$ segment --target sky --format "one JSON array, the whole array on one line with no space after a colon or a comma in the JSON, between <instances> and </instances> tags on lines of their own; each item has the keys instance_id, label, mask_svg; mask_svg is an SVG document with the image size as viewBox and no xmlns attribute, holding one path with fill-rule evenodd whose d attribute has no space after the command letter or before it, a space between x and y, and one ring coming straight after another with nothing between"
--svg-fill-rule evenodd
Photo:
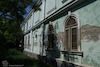
<instances>
[{"instance_id":1,"label":"sky","mask_svg":"<svg viewBox=\"0 0 100 67\"><path fill-rule=\"evenodd\" d=\"M30 11L31 9L32 8L28 7L26 9L27 13L24 15L24 19Z\"/></svg>"},{"instance_id":2,"label":"sky","mask_svg":"<svg viewBox=\"0 0 100 67\"><path fill-rule=\"evenodd\" d=\"M24 19L30 11L31 9L32 8L28 7L26 8L27 14L24 15ZM32 1L36 1L38 0L34 0Z\"/></svg>"}]
</instances>

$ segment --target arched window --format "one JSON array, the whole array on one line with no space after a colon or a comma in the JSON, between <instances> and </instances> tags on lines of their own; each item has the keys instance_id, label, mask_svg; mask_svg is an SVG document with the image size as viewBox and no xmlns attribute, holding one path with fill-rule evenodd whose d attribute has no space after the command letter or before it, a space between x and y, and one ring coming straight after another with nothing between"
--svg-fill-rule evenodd
<instances>
[{"instance_id":1,"label":"arched window","mask_svg":"<svg viewBox=\"0 0 100 67\"><path fill-rule=\"evenodd\" d=\"M76 17L72 16L69 16L66 21L65 24L65 50L77 51L78 49L78 26Z\"/></svg>"}]
</instances>

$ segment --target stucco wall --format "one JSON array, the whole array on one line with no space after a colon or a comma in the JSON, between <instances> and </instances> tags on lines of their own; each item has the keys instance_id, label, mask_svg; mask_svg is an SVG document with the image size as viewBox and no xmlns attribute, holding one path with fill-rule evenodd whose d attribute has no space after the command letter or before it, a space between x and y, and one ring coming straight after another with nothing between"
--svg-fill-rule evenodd
<instances>
[{"instance_id":1,"label":"stucco wall","mask_svg":"<svg viewBox=\"0 0 100 67\"><path fill-rule=\"evenodd\" d=\"M100 44L99 46L100 42L100 18L99 20L100 16L100 12L99 14L100 10L100 2L99 0L95 1L96 0L92 0L90 1L84 2L81 4L76 6L69 10L70 12L71 10L73 14L77 15L80 22L81 34L81 50L83 53L83 57L78 56L74 56L70 58L69 57L69 61L77 63L84 64L96 67L100 66L99 60L100 60L99 58L100 54L99 55L100 51L99 53ZM52 22L55 29L55 35L56 35L58 40L57 41L57 42L56 46L58 50L58 54L59 56L57 57L63 59L68 60L68 58L63 54L61 52L63 44L63 36L62 38L64 31L63 32L64 21L67 16L68 11L65 12L58 16L60 17L58 19L57 16L55 20L51 19ZM47 36L46 31L48 27L48 24L46 24L45 31L45 36ZM44 39L46 43L47 37L44 38ZM52 52L51 54L53 54ZM53 56L55 56L54 54Z\"/></svg>"},{"instance_id":2,"label":"stucco wall","mask_svg":"<svg viewBox=\"0 0 100 67\"><path fill-rule=\"evenodd\" d=\"M84 64L88 64L95 67L99 67L100 65L99 61L100 63L100 50L99 52L100 44L100 12L99 14L100 10L100 6L99 8L100 4L100 1L98 0L97 1L94 0L90 1L80 6L87 5L75 11L74 13L76 13L79 17L81 25L81 49L84 53L84 57L82 59L82 63Z\"/></svg>"},{"instance_id":3,"label":"stucco wall","mask_svg":"<svg viewBox=\"0 0 100 67\"><path fill-rule=\"evenodd\" d=\"M100 65L100 50L99 52L100 46L100 12L99 14L100 10L100 0L87 0L89 1L81 2L83 3L77 5L73 7L68 10L67 9L62 13L61 13L56 16L52 18L45 22L47 23L44 24L44 28L43 35L44 33L43 39L44 37L43 41L44 39L43 44L44 42L43 49L43 54L44 56L48 56L59 59L63 60L68 61L79 64L80 66L80 64L84 66L85 65L93 66L95 67L99 67ZM80 38L81 45L81 49L80 49L83 53L83 57L81 56L71 55L67 55L65 52L64 54L61 52L64 46L65 46L64 39L65 38L64 35L64 22L66 18L68 15L68 11L71 11L71 13L76 15L78 17L77 20L78 18L80 25L79 23L80 29L80 35L78 35ZM41 31L42 33L41 27L37 27L36 29L32 30L32 34L30 31L31 37L32 35L31 44L31 50L29 50L25 48L25 50L31 51L31 52L35 53L40 54L40 39ZM56 41L56 45L55 47L56 51L52 52L52 51L50 52L46 51L47 47L47 33L48 29L49 21L51 21L54 27L54 33L55 35L57 40ZM46 13L45 11L45 17L49 16L51 14L62 6L64 6L68 1L70 2L71 0L66 1L66 2L62 4L62 1L64 0L53 0L54 2L55 3L51 3L52 7L50 6L46 6L46 7L47 8L47 7L51 9L54 7L57 7L54 10L47 14L48 10L49 9L46 9L45 9ZM31 23L33 23L39 19L40 19L37 23L42 20L44 16L41 16L42 11L41 11L39 16L37 16L41 18L37 18L33 12L34 17L33 17L34 22ZM50 1L48 0L46 0L46 3ZM27 34L26 34L25 37L29 35ZM43 5L41 5L41 9L42 7ZM43 7L44 9L45 7Z\"/></svg>"}]
</instances>

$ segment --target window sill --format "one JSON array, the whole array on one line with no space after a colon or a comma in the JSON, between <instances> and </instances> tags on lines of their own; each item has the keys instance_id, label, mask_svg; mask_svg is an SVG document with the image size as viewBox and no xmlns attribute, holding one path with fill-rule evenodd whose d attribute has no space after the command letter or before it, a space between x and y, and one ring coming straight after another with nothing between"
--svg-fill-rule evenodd
<instances>
[{"instance_id":1,"label":"window sill","mask_svg":"<svg viewBox=\"0 0 100 67\"><path fill-rule=\"evenodd\" d=\"M83 52L79 51L60 51L65 54L65 53L69 55L73 55L82 56L83 58Z\"/></svg>"}]
</instances>

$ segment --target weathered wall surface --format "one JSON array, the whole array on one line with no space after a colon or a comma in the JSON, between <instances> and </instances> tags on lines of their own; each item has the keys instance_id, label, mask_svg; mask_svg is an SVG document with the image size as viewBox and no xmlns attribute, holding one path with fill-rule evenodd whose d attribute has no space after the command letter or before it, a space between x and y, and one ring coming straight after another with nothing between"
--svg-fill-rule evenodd
<instances>
[{"instance_id":1,"label":"weathered wall surface","mask_svg":"<svg viewBox=\"0 0 100 67\"><path fill-rule=\"evenodd\" d=\"M94 66L95 67L99 67L100 65L100 49L99 51L100 47L100 0L88 0L88 1L81 3L81 4L74 7L69 10L70 11L78 17L77 19L79 20L80 32L81 32L80 36L77 37L80 37L81 41L81 50L83 53L83 57L74 55L70 55L64 54L61 52L64 47L65 47L64 38L65 38L64 35L64 21L68 15L68 11L66 11L59 15L49 20L50 21L51 21L54 27L54 31L55 31L54 33L56 37L56 45L55 47L57 51L52 52L48 52L46 51L47 47L47 39L48 39L47 35L48 25L49 25L48 23L44 25L44 33L43 31L44 35L43 40L44 40L43 51L43 55L48 56L50 56L54 58L57 58L68 61L75 63L86 65ZM41 28L37 28L37 29L32 31L32 45L31 43L32 52L35 53L40 54L40 42ZM62 4L62 1L64 0L57 0L59 1L54 0L54 3L52 3L52 6L55 8L54 11L50 11L52 12L47 14L48 10L49 9L46 9L46 11L45 16L47 17L48 16L63 5L64 5L68 2L66 0L66 2ZM38 20L39 18L35 18L37 19L34 19L34 21ZM51 6L48 6L48 8L52 9ZM40 18L40 19L41 20L44 18ZM27 37L28 37L28 35L24 36ZM45 2L50 1L48 0ZM70 1L72 0L67 0ZM56 6L55 4L56 2ZM47 8L47 6L45 7ZM38 23L40 21L37 22ZM26 50L28 50L27 48Z\"/></svg>"},{"instance_id":2,"label":"weathered wall surface","mask_svg":"<svg viewBox=\"0 0 100 67\"><path fill-rule=\"evenodd\" d=\"M41 28L37 28L39 29L33 30L32 35L32 48L33 46L32 51L34 53L40 54L40 42L41 32Z\"/></svg>"},{"instance_id":3,"label":"weathered wall surface","mask_svg":"<svg viewBox=\"0 0 100 67\"><path fill-rule=\"evenodd\" d=\"M100 66L99 59L100 61L99 57L100 59L100 50L99 52L100 44L100 12L99 14L100 10L100 1L98 0L97 1L93 0L89 1L91 0L88 1L83 3L79 6L79 5L70 10L71 12L72 10L74 15L75 14L77 15L80 22L81 36L80 35L81 39L81 51L83 51L83 57L75 56L70 56L69 59L72 63L73 62L83 64L84 64L96 67ZM64 27L63 29L64 24L63 24L65 19L67 16L67 12L64 12L65 15L59 15L62 16L57 19L53 21L51 20L53 24L55 29L55 33L57 38L57 42L56 46L57 46L59 51L61 51L64 45L64 40L63 42L64 38L63 40L64 37L62 37L64 34ZM68 57L60 52L60 56L59 58L68 60ZM47 26L46 28L48 28Z\"/></svg>"},{"instance_id":4,"label":"weathered wall surface","mask_svg":"<svg viewBox=\"0 0 100 67\"><path fill-rule=\"evenodd\" d=\"M82 64L87 64L91 66L98 67L100 66L100 62L99 64L100 60L100 50L99 52L100 46L100 12L99 14L100 10L100 6L99 8L100 4L100 1L98 0L91 0L88 2L87 0L87 3L85 2L86 3L82 3L84 4L79 6L81 6L85 5L85 6L80 8L74 12L74 13L78 15L80 21L81 31L81 50L83 51L84 57L83 55L81 62L82 60Z\"/></svg>"},{"instance_id":5,"label":"weathered wall surface","mask_svg":"<svg viewBox=\"0 0 100 67\"><path fill-rule=\"evenodd\" d=\"M84 53L84 56L82 62L83 63L87 64L92 65L95 67L96 67L100 66L100 62L99 64L100 60L100 50L99 52L100 46L100 27L96 26L91 26L88 24L84 25L83 24L81 31L82 32L81 35L82 42L81 40L82 44L82 49Z\"/></svg>"}]
</instances>

